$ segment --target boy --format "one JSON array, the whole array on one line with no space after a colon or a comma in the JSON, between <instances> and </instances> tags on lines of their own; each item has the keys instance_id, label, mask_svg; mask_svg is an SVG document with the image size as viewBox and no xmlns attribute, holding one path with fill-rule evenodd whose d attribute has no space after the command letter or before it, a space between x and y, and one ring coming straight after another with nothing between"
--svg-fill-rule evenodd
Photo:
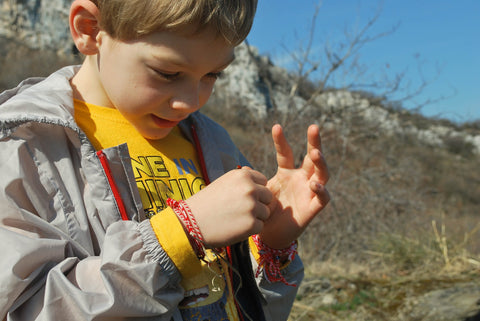
<instances>
[{"instance_id":1,"label":"boy","mask_svg":"<svg viewBox=\"0 0 480 321\"><path fill-rule=\"evenodd\" d=\"M286 320L303 273L301 261L295 254L296 240L312 219L329 202L325 187L328 175L321 153L318 127L313 126L308 129L308 153L301 167L294 169L291 151L280 126L273 126L272 135L277 151L278 173L270 180L252 169L221 128L198 111L208 99L216 79L234 58L234 47L244 39L250 29L257 0L225 1L199 0L74 0L70 13L70 28L75 45L86 57L81 67L67 67L42 80L30 79L0 96L1 168L0 208L2 257L0 318L8 320L114 320L118 319L185 320Z\"/></svg>"}]
</instances>

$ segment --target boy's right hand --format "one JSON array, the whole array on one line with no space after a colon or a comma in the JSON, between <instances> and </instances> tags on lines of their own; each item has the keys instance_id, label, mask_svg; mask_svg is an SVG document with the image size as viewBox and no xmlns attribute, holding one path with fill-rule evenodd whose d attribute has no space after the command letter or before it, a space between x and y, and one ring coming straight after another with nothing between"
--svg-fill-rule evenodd
<instances>
[{"instance_id":1,"label":"boy's right hand","mask_svg":"<svg viewBox=\"0 0 480 321\"><path fill-rule=\"evenodd\" d=\"M205 246L209 248L223 247L234 244L262 231L264 223L270 216L270 210L268 206L271 202L273 197L272 193L266 186L268 180L263 174L248 167L242 168L228 172L194 195L186 200L196 220L204 239Z\"/></svg>"}]
</instances>

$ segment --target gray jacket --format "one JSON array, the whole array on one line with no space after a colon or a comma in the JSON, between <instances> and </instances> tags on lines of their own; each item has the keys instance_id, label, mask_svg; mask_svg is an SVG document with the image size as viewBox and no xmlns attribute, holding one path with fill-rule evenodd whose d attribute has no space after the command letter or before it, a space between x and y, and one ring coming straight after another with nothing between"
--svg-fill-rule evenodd
<instances>
[{"instance_id":1,"label":"gray jacket","mask_svg":"<svg viewBox=\"0 0 480 321\"><path fill-rule=\"evenodd\" d=\"M117 189L116 194L94 148L74 121L72 92L69 81L79 68L74 66L61 69L45 79L34 78L24 81L17 87L0 94L0 292L0 320L181 320L177 307L185 294L179 283L181 275L158 242L149 222L145 217L131 167L131 162L126 144L103 150ZM200 113L195 113L187 120L195 125L206 162L209 179L213 181L227 171L247 162L221 127ZM286 320L295 296L297 288L277 283L269 283L259 276L256 281L262 295L262 304L267 320ZM298 257L284 270L287 281L299 284L303 276L303 265ZM130 220L121 220L118 197L120 197ZM186 135L190 137L187 121L180 124Z\"/></svg>"}]
</instances>

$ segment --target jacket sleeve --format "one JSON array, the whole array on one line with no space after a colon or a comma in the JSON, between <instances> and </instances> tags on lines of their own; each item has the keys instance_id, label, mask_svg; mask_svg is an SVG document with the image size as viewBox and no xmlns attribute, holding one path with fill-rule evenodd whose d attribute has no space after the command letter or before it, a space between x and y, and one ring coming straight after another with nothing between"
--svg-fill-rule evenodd
<instances>
[{"instance_id":1,"label":"jacket sleeve","mask_svg":"<svg viewBox=\"0 0 480 321\"><path fill-rule=\"evenodd\" d=\"M277 321L287 320L293 305L297 293L304 276L304 269L303 264L299 256L297 254L292 261L288 263L280 270L286 282L291 285L287 285L282 282L271 282L266 279L263 273L260 273L255 279L263 298L263 306L266 320ZM249 242L252 265L255 275L258 268L259 253L255 244L250 238Z\"/></svg>"},{"instance_id":2,"label":"jacket sleeve","mask_svg":"<svg viewBox=\"0 0 480 321\"><path fill-rule=\"evenodd\" d=\"M34 138L27 140L32 133L24 128L20 139L17 135L0 141L0 174L0 242L1 246L0 275L0 320L101 320L147 318L155 316L155 320L170 320L179 302L183 297L183 291L179 285L180 274L159 243L149 221L135 222L107 218L112 215L107 208L104 212L85 198L94 196L100 199L109 195L94 195L102 192L86 183L77 183L84 174L71 154L77 152L68 142L56 141L60 151L55 159L48 158L44 151L52 148L52 142Z\"/></svg>"},{"instance_id":3,"label":"jacket sleeve","mask_svg":"<svg viewBox=\"0 0 480 321\"><path fill-rule=\"evenodd\" d=\"M271 283L268 281L261 275L256 278L257 284L264 299L264 308L266 319L270 321L278 321L287 320L292 308L298 289L304 276L303 264L300 257L296 256L294 260L288 264L288 266L282 269L282 273L288 283L294 284L297 286L286 285L280 282ZM252 260L255 271L257 266L255 260Z\"/></svg>"}]
</instances>

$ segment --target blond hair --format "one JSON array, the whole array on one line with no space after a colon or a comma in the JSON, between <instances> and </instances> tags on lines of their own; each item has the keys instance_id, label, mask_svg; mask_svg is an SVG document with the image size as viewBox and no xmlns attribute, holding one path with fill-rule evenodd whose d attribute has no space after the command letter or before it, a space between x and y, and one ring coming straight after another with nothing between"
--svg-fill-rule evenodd
<instances>
[{"instance_id":1,"label":"blond hair","mask_svg":"<svg viewBox=\"0 0 480 321\"><path fill-rule=\"evenodd\" d=\"M137 39L142 36L158 31L170 30L177 31L199 32L208 27L221 36L231 45L237 45L245 39L251 28L257 5L257 0L90 0L96 4L100 12L100 28L106 31L110 36L124 41Z\"/></svg>"}]
</instances>

